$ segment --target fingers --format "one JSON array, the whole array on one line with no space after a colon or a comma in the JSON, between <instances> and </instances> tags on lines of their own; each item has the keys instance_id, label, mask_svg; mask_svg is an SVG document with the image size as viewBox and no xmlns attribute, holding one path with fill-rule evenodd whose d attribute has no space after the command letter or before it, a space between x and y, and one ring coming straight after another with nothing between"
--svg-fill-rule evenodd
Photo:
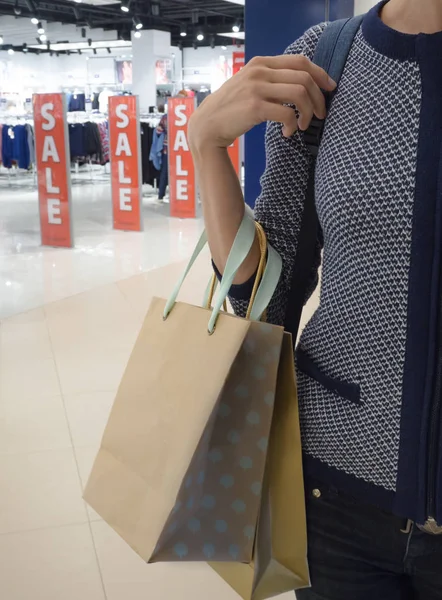
<instances>
[{"instance_id":1,"label":"fingers","mask_svg":"<svg viewBox=\"0 0 442 600\"><path fill-rule=\"evenodd\" d=\"M287 69L295 71L303 71L309 73L317 85L322 89L328 91L332 91L336 88L336 84L323 69L316 65L303 55L281 55L283 56L269 57L256 57L249 62L250 67L267 67L276 70L282 70Z\"/></svg>"},{"instance_id":2,"label":"fingers","mask_svg":"<svg viewBox=\"0 0 442 600\"><path fill-rule=\"evenodd\" d=\"M284 83L268 84L263 84L262 93L265 100L287 104L294 104L300 113L300 127L303 129L308 127L314 114L320 119L325 119L326 115L326 110L325 99L322 93L311 78L311 87L308 83L288 84ZM307 78L311 77L305 73ZM298 79L302 81L304 77Z\"/></svg>"},{"instance_id":3,"label":"fingers","mask_svg":"<svg viewBox=\"0 0 442 600\"><path fill-rule=\"evenodd\" d=\"M283 135L288 138L292 136L298 129L298 124L295 111L291 108L269 102L265 102L262 107L263 113L263 121L271 121L283 124Z\"/></svg>"}]
</instances>

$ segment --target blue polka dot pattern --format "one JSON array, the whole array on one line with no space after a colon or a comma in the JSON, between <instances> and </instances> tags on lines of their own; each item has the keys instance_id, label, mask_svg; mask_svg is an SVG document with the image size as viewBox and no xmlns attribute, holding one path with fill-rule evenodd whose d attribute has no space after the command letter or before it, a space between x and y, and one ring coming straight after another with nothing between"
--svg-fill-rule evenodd
<instances>
[{"instance_id":1,"label":"blue polka dot pattern","mask_svg":"<svg viewBox=\"0 0 442 600\"><path fill-rule=\"evenodd\" d=\"M239 385L235 390L235 395L239 398L245 399L246 398L249 396L249 390L247 386L245 385Z\"/></svg>"},{"instance_id":2,"label":"blue polka dot pattern","mask_svg":"<svg viewBox=\"0 0 442 600\"><path fill-rule=\"evenodd\" d=\"M216 504L216 501L213 495L205 495L203 498L201 503L202 507L209 510L214 508Z\"/></svg>"},{"instance_id":3,"label":"blue polka dot pattern","mask_svg":"<svg viewBox=\"0 0 442 600\"><path fill-rule=\"evenodd\" d=\"M228 434L228 441L232 444L237 445L240 441L241 437L238 431L234 430L230 430Z\"/></svg>"},{"instance_id":4,"label":"blue polka dot pattern","mask_svg":"<svg viewBox=\"0 0 442 600\"><path fill-rule=\"evenodd\" d=\"M223 403L221 403L218 411L220 416L224 418L227 418L231 413L231 409L227 404Z\"/></svg>"},{"instance_id":5,"label":"blue polka dot pattern","mask_svg":"<svg viewBox=\"0 0 442 600\"><path fill-rule=\"evenodd\" d=\"M262 490L262 486L261 482L254 482L251 487L251 490L254 495L258 496L260 495Z\"/></svg>"},{"instance_id":6,"label":"blue polka dot pattern","mask_svg":"<svg viewBox=\"0 0 442 600\"><path fill-rule=\"evenodd\" d=\"M181 542L178 543L174 545L174 553L181 559L185 558L188 554L188 547L185 543Z\"/></svg>"},{"instance_id":7,"label":"blue polka dot pattern","mask_svg":"<svg viewBox=\"0 0 442 600\"><path fill-rule=\"evenodd\" d=\"M223 488L228 489L232 488L235 482L234 477L231 475L223 475L220 480L220 483Z\"/></svg>"},{"instance_id":8,"label":"blue polka dot pattern","mask_svg":"<svg viewBox=\"0 0 442 600\"><path fill-rule=\"evenodd\" d=\"M188 525L188 529L193 533L199 532L201 529L201 524L200 520L196 518L193 518L189 520Z\"/></svg>"},{"instance_id":9,"label":"blue polka dot pattern","mask_svg":"<svg viewBox=\"0 0 442 600\"><path fill-rule=\"evenodd\" d=\"M209 454L209 458L214 464L221 462L223 458L223 455L221 451L217 449L213 449Z\"/></svg>"},{"instance_id":10,"label":"blue polka dot pattern","mask_svg":"<svg viewBox=\"0 0 442 600\"><path fill-rule=\"evenodd\" d=\"M260 421L260 415L255 411L250 411L247 416L247 422L252 425L259 425Z\"/></svg>"},{"instance_id":11,"label":"blue polka dot pattern","mask_svg":"<svg viewBox=\"0 0 442 600\"><path fill-rule=\"evenodd\" d=\"M242 457L240 460L240 465L242 469L247 470L251 469L253 466L253 460L249 457Z\"/></svg>"},{"instance_id":12,"label":"blue polka dot pattern","mask_svg":"<svg viewBox=\"0 0 442 600\"><path fill-rule=\"evenodd\" d=\"M239 499L237 499L232 503L232 507L235 512L239 514L244 513L246 509L246 505L244 501Z\"/></svg>"},{"instance_id":13,"label":"blue polka dot pattern","mask_svg":"<svg viewBox=\"0 0 442 600\"><path fill-rule=\"evenodd\" d=\"M245 340L228 374L215 409L207 423L177 495L177 503L164 526L155 556L156 561L210 561L247 563L251 561L261 501L262 486L267 458L267 447L272 423L278 367L278 360L273 358L277 348L278 359L283 333L282 329L250 322Z\"/></svg>"},{"instance_id":14,"label":"blue polka dot pattern","mask_svg":"<svg viewBox=\"0 0 442 600\"><path fill-rule=\"evenodd\" d=\"M265 379L266 375L266 370L262 365L258 365L254 367L253 372L254 376L259 380L261 380Z\"/></svg>"},{"instance_id":15,"label":"blue polka dot pattern","mask_svg":"<svg viewBox=\"0 0 442 600\"><path fill-rule=\"evenodd\" d=\"M248 338L244 343L244 345L243 347L246 353L246 354L250 355L254 353L256 349L256 344L252 339Z\"/></svg>"},{"instance_id":16,"label":"blue polka dot pattern","mask_svg":"<svg viewBox=\"0 0 442 600\"><path fill-rule=\"evenodd\" d=\"M214 545L210 543L206 543L203 548L203 552L207 559L208 557L209 561L211 559L215 556L215 547Z\"/></svg>"},{"instance_id":17,"label":"blue polka dot pattern","mask_svg":"<svg viewBox=\"0 0 442 600\"><path fill-rule=\"evenodd\" d=\"M275 401L275 396L274 392L270 392L267 392L264 398L264 402L269 406L273 406Z\"/></svg>"},{"instance_id":18,"label":"blue polka dot pattern","mask_svg":"<svg viewBox=\"0 0 442 600\"><path fill-rule=\"evenodd\" d=\"M171 535L172 534L177 530L178 524L175 522L174 522L169 526L168 531Z\"/></svg>"},{"instance_id":19,"label":"blue polka dot pattern","mask_svg":"<svg viewBox=\"0 0 442 600\"><path fill-rule=\"evenodd\" d=\"M224 533L227 531L228 527L227 522L223 520L217 520L215 523L215 528L218 533Z\"/></svg>"},{"instance_id":20,"label":"blue polka dot pattern","mask_svg":"<svg viewBox=\"0 0 442 600\"><path fill-rule=\"evenodd\" d=\"M258 443L258 446L262 452L266 452L268 447L268 439L266 438L261 438Z\"/></svg>"}]
</instances>

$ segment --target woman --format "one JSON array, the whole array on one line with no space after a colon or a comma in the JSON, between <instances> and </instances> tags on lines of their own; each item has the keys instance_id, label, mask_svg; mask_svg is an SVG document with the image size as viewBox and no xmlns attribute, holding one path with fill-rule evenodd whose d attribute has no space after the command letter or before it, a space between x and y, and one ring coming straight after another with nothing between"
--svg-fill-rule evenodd
<instances>
[{"instance_id":1,"label":"woman","mask_svg":"<svg viewBox=\"0 0 442 600\"><path fill-rule=\"evenodd\" d=\"M320 307L300 338L301 367L297 367L305 466L312 589L297 593L300 600L442 599L442 476L441 455L442 331L441 289L442 209L442 62L442 0L388 0L368 13L357 35L326 123L316 169L316 203L320 224L318 247L323 246L323 275ZM314 115L324 119L326 111L322 90L334 91L335 85L321 69L310 63L325 25L312 28L288 49L285 56L254 59L236 76L204 102L191 121L189 137L199 179L210 246L215 265L222 271L244 212L242 192L226 150L233 140L259 123L269 121L266 140L267 164L255 213L284 262L283 277L267 314L271 323L283 324L311 162L302 135ZM237 312L243 315L260 255L257 242L232 287L232 301ZM318 277L312 272L312 288Z\"/></svg>"}]
</instances>

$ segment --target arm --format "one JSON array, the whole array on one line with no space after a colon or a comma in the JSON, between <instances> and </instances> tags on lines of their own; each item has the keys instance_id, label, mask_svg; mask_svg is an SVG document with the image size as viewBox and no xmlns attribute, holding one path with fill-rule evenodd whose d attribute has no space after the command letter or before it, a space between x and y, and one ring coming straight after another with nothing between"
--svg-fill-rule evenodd
<instances>
[{"instance_id":1,"label":"arm","mask_svg":"<svg viewBox=\"0 0 442 600\"><path fill-rule=\"evenodd\" d=\"M228 158L227 149L233 140L263 121L271 121L267 135L267 168L263 180L263 192L258 202L256 216L263 224L270 241L283 257L285 270L281 289L276 296L283 294L289 282L290 264L293 264L303 207L309 162L307 151L297 130L307 129L314 114L325 119L325 103L321 88L331 91L336 87L324 71L311 63L300 51L315 46L307 36L294 44L285 56L253 59L244 69L204 102L191 119L189 131L189 139L199 179L206 226L213 259L219 271L223 271L233 241L244 213L244 200L238 180ZM238 275L231 297L245 300L247 296L244 285L255 274L259 260L259 252L256 242ZM281 323L282 307L275 296L275 305L280 305L271 321ZM322 29L316 28L308 33L317 39ZM241 305L234 308L241 314ZM297 108L299 118L293 109L293 105Z\"/></svg>"}]
</instances>

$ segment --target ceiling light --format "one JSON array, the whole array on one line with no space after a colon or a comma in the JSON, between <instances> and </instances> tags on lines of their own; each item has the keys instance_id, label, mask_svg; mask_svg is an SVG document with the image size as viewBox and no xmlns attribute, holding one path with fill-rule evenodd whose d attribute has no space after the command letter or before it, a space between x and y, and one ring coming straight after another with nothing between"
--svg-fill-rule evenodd
<instances>
[{"instance_id":1,"label":"ceiling light","mask_svg":"<svg viewBox=\"0 0 442 600\"><path fill-rule=\"evenodd\" d=\"M203 41L204 39L204 35L201 33L200 32L197 36L197 40L199 41Z\"/></svg>"},{"instance_id":2,"label":"ceiling light","mask_svg":"<svg viewBox=\"0 0 442 600\"><path fill-rule=\"evenodd\" d=\"M73 0L77 3L82 3L82 0Z\"/></svg>"},{"instance_id":3,"label":"ceiling light","mask_svg":"<svg viewBox=\"0 0 442 600\"><path fill-rule=\"evenodd\" d=\"M40 34L44 34L44 30L45 31L43 26L41 22L40 21L37 25L37 32Z\"/></svg>"},{"instance_id":4,"label":"ceiling light","mask_svg":"<svg viewBox=\"0 0 442 600\"><path fill-rule=\"evenodd\" d=\"M47 40L47 36L45 34L41 34L39 39L40 39L41 42L45 42Z\"/></svg>"},{"instance_id":5,"label":"ceiling light","mask_svg":"<svg viewBox=\"0 0 442 600\"><path fill-rule=\"evenodd\" d=\"M235 33L239 33L240 31L240 25L237 23L235 23L232 28L232 31Z\"/></svg>"},{"instance_id":6,"label":"ceiling light","mask_svg":"<svg viewBox=\"0 0 442 600\"><path fill-rule=\"evenodd\" d=\"M186 37L187 35L187 29L185 25L182 25L180 29L180 36L182 37Z\"/></svg>"},{"instance_id":7,"label":"ceiling light","mask_svg":"<svg viewBox=\"0 0 442 600\"><path fill-rule=\"evenodd\" d=\"M139 31L135 31L134 33L134 37L136 38L140 38L141 36L141 32Z\"/></svg>"},{"instance_id":8,"label":"ceiling light","mask_svg":"<svg viewBox=\"0 0 442 600\"><path fill-rule=\"evenodd\" d=\"M13 8L15 15L19 16L20 14L21 16L22 11L21 6L20 8L18 0L15 0L14 9Z\"/></svg>"},{"instance_id":9,"label":"ceiling light","mask_svg":"<svg viewBox=\"0 0 442 600\"><path fill-rule=\"evenodd\" d=\"M126 13L129 12L129 2L122 2L120 6L121 11L126 12Z\"/></svg>"},{"instance_id":10,"label":"ceiling light","mask_svg":"<svg viewBox=\"0 0 442 600\"><path fill-rule=\"evenodd\" d=\"M0 35L0 45L2 45L4 41L3 37L4 36Z\"/></svg>"},{"instance_id":11,"label":"ceiling light","mask_svg":"<svg viewBox=\"0 0 442 600\"><path fill-rule=\"evenodd\" d=\"M143 25L140 19L136 16L133 17L133 22L135 29L137 29L138 30L143 28Z\"/></svg>"},{"instance_id":12,"label":"ceiling light","mask_svg":"<svg viewBox=\"0 0 442 600\"><path fill-rule=\"evenodd\" d=\"M28 51L27 44L25 43L23 43L22 50L25 53L29 52Z\"/></svg>"},{"instance_id":13,"label":"ceiling light","mask_svg":"<svg viewBox=\"0 0 442 600\"><path fill-rule=\"evenodd\" d=\"M32 18L31 16L31 22L33 25L37 25L38 23L38 17L37 19L34 15Z\"/></svg>"},{"instance_id":14,"label":"ceiling light","mask_svg":"<svg viewBox=\"0 0 442 600\"><path fill-rule=\"evenodd\" d=\"M7 52L8 52L9 55L13 55L14 53L14 52L13 48L9 48Z\"/></svg>"}]
</instances>

